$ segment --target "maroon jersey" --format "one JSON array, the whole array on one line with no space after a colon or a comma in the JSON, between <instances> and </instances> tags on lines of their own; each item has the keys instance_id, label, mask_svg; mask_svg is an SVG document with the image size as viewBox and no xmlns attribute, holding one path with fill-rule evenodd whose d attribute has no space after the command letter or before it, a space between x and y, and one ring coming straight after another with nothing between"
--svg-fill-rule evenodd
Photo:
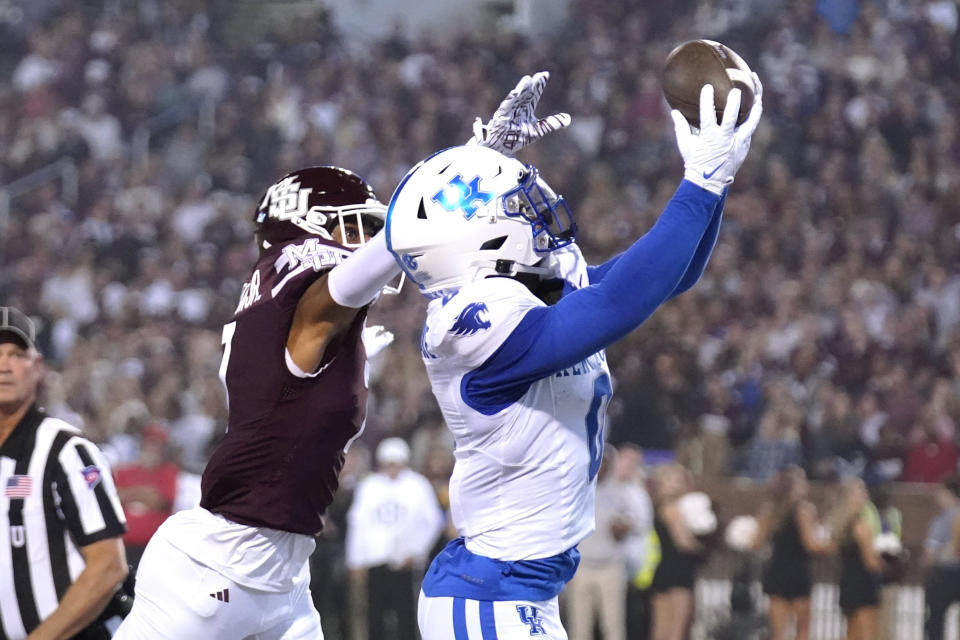
<instances>
[{"instance_id":1,"label":"maroon jersey","mask_svg":"<svg viewBox=\"0 0 960 640\"><path fill-rule=\"evenodd\" d=\"M361 336L367 309L360 310L350 326L328 345L316 375L302 378L290 372L286 359L286 342L299 298L318 277L349 254L340 246L313 235L305 235L263 251L251 279L245 285L233 322L224 326L224 356L220 371L227 390L229 411L227 434L214 452L203 474L201 506L238 523L312 535L322 529L321 516L334 498L346 443L358 433L365 418L366 397L365 374L366 356Z\"/></svg>"}]
</instances>

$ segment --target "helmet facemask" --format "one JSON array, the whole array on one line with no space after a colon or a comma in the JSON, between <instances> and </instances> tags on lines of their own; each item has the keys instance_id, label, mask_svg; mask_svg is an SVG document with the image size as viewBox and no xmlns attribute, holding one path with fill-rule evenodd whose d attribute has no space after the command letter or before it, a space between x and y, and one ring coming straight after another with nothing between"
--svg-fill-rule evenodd
<instances>
[{"instance_id":1,"label":"helmet facemask","mask_svg":"<svg viewBox=\"0 0 960 640\"><path fill-rule=\"evenodd\" d=\"M575 242L576 226L569 208L562 196L558 196L539 175L539 171L533 165L527 165L527 171L521 178L517 187L507 192L501 197L502 209L507 216L526 220L531 226L534 250L539 254L546 254Z\"/></svg>"},{"instance_id":2,"label":"helmet facemask","mask_svg":"<svg viewBox=\"0 0 960 640\"><path fill-rule=\"evenodd\" d=\"M327 223L325 227L326 238L342 245L347 248L355 249L365 244L367 236L372 237L383 229L387 207L378 201L369 201L361 205L350 205L339 207L315 207L326 217ZM354 226L358 232L356 241L349 239L346 234L346 230L349 225Z\"/></svg>"}]
</instances>

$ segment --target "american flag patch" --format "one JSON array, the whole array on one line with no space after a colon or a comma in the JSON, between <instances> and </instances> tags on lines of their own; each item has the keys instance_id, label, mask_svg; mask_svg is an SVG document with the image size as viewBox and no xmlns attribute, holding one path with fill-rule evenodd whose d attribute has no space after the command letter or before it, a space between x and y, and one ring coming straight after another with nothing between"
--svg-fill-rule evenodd
<instances>
[{"instance_id":1,"label":"american flag patch","mask_svg":"<svg viewBox=\"0 0 960 640\"><path fill-rule=\"evenodd\" d=\"M13 475L8 478L6 482L4 495L9 498L24 498L30 496L32 485L32 478L27 475Z\"/></svg>"}]
</instances>

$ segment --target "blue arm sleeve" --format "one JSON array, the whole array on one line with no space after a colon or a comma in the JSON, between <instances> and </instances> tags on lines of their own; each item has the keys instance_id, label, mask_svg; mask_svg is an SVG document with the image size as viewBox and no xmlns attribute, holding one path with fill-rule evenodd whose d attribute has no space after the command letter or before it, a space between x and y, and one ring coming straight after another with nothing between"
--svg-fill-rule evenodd
<instances>
[{"instance_id":1,"label":"blue arm sleeve","mask_svg":"<svg viewBox=\"0 0 960 640\"><path fill-rule=\"evenodd\" d=\"M623 256L623 252L609 259L600 265L592 266L587 265L588 282L591 284L599 283L619 260Z\"/></svg>"},{"instance_id":2,"label":"blue arm sleeve","mask_svg":"<svg viewBox=\"0 0 960 640\"><path fill-rule=\"evenodd\" d=\"M675 290L686 272L713 217L720 198L687 181L683 181L652 229L639 239L612 264L599 282L570 293L553 306L532 308L524 317L499 349L480 367L464 376L461 385L461 393L466 402L475 409L489 415L498 411L521 396L532 382L584 360L625 335L645 321Z\"/></svg>"},{"instance_id":3,"label":"blue arm sleeve","mask_svg":"<svg viewBox=\"0 0 960 640\"><path fill-rule=\"evenodd\" d=\"M686 272L671 297L675 297L692 287L702 275L708 262L717 241L727 190L724 190L723 194L715 209L710 223ZM588 278L589 284L595 284L601 281L623 254L621 253L611 258L599 265L587 267Z\"/></svg>"},{"instance_id":4,"label":"blue arm sleeve","mask_svg":"<svg viewBox=\"0 0 960 640\"><path fill-rule=\"evenodd\" d=\"M701 240L699 245L683 277L669 298L677 296L691 288L697 282L704 272L717 240L722 219L727 190L725 189L715 209L709 225Z\"/></svg>"}]
</instances>

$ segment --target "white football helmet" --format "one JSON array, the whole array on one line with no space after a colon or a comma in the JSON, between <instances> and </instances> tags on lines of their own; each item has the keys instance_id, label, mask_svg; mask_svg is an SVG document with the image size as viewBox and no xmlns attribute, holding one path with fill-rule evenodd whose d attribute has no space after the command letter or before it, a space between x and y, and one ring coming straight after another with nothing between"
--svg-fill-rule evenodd
<instances>
[{"instance_id":1,"label":"white football helmet","mask_svg":"<svg viewBox=\"0 0 960 640\"><path fill-rule=\"evenodd\" d=\"M520 272L548 271L536 265L550 252L574 242L576 227L566 203L540 177L536 168L483 146L460 146L438 152L413 168L401 182L390 201L385 227L387 245L409 278L426 294L457 288L469 282L493 275L513 276Z\"/></svg>"}]
</instances>

